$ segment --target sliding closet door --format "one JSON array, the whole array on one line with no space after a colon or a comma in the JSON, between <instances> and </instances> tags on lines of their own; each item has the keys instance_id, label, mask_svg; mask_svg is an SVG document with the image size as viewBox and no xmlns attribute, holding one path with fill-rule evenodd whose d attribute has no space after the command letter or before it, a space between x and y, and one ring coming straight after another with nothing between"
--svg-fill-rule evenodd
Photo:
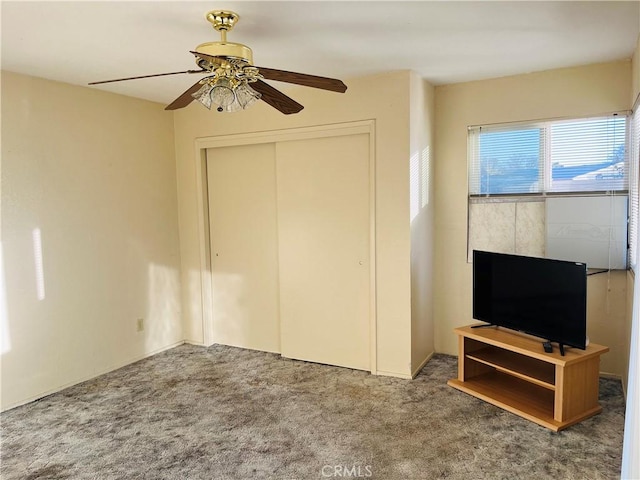
<instances>
[{"instance_id":1,"label":"sliding closet door","mask_svg":"<svg viewBox=\"0 0 640 480\"><path fill-rule=\"evenodd\" d=\"M369 136L364 134L282 142L276 145L279 249L281 354L287 357L366 370L370 369L370 267Z\"/></svg>"},{"instance_id":2,"label":"sliding closet door","mask_svg":"<svg viewBox=\"0 0 640 480\"><path fill-rule=\"evenodd\" d=\"M278 262L275 169L275 144L257 144L253 145L207 149L207 164L213 297L213 327L214 341L218 343L279 353L278 282Z\"/></svg>"}]
</instances>

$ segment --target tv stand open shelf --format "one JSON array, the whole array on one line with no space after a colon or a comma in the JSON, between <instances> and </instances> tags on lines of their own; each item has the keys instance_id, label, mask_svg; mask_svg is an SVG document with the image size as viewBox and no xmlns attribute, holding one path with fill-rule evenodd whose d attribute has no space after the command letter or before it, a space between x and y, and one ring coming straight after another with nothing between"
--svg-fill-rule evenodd
<instances>
[{"instance_id":1,"label":"tv stand open shelf","mask_svg":"<svg viewBox=\"0 0 640 480\"><path fill-rule=\"evenodd\" d=\"M447 381L451 386L553 430L558 431L601 412L602 408L598 403L599 375L599 356L609 351L608 347L592 344L588 345L586 350L568 348L564 356L558 352L544 353L541 341L509 330L496 327L477 329L468 326L454 329L459 338L458 378Z\"/></svg>"}]
</instances>

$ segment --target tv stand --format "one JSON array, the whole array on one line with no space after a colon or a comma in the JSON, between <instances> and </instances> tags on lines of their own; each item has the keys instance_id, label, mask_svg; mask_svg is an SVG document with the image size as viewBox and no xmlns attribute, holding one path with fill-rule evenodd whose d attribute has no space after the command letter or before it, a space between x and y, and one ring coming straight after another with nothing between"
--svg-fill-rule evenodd
<instances>
[{"instance_id":1,"label":"tv stand","mask_svg":"<svg viewBox=\"0 0 640 480\"><path fill-rule=\"evenodd\" d=\"M540 350L540 341L508 329L474 329L472 325L454 329L459 339L458 378L449 380L448 385L516 414L556 432L601 412L602 408L598 403L600 355L607 352L610 348L590 343L585 350L573 349L562 355L558 353L546 353Z\"/></svg>"}]
</instances>

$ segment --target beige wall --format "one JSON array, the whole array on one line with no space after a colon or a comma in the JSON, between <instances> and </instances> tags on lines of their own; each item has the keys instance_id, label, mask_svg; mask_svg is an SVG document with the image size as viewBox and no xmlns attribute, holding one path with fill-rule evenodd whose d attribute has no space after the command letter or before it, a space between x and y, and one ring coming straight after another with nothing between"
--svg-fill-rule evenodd
<instances>
[{"instance_id":1,"label":"beige wall","mask_svg":"<svg viewBox=\"0 0 640 480\"><path fill-rule=\"evenodd\" d=\"M633 105L636 99L640 93L640 36L639 36L636 48L633 55L632 60L632 85L631 104Z\"/></svg>"},{"instance_id":2,"label":"beige wall","mask_svg":"<svg viewBox=\"0 0 640 480\"><path fill-rule=\"evenodd\" d=\"M5 307L0 313L2 346L2 410L138 360L181 341L177 207L172 117L158 104L2 71L2 243ZM137 332L137 318L144 319L144 332Z\"/></svg>"},{"instance_id":3,"label":"beige wall","mask_svg":"<svg viewBox=\"0 0 640 480\"><path fill-rule=\"evenodd\" d=\"M433 322L433 288L434 214L433 153L435 88L412 71L410 81L410 214L411 236L411 300L412 326L411 330L412 372L416 375L424 362L434 353Z\"/></svg>"},{"instance_id":4,"label":"beige wall","mask_svg":"<svg viewBox=\"0 0 640 480\"><path fill-rule=\"evenodd\" d=\"M182 270L184 332L187 340L198 344L205 341L202 318L202 287L200 273L199 227L195 143L197 138L333 124L363 120L375 120L376 217L377 359L378 372L406 376L411 374L410 230L409 225L409 134L410 72L404 71L363 78L346 80L348 91L342 94L301 87L287 88L285 84L277 85L306 107L298 114L286 116L261 102L245 112L224 115L224 123L220 115L195 103L175 113L175 129Z\"/></svg>"},{"instance_id":5,"label":"beige wall","mask_svg":"<svg viewBox=\"0 0 640 480\"><path fill-rule=\"evenodd\" d=\"M467 234L467 126L493 123L589 115L629 109L631 94L631 61L616 62L548 71L489 80L442 86L436 88L435 182L436 224L435 301L435 347L438 352L456 354L457 344L452 328L471 322L471 265L466 262ZM621 375L626 355L621 346L621 330L625 330L625 288L624 273L616 273L610 276L610 282L590 279L588 331L591 341L613 347L611 352L602 358L602 371ZM594 305L594 298L600 299L601 305Z\"/></svg>"},{"instance_id":6,"label":"beige wall","mask_svg":"<svg viewBox=\"0 0 640 480\"><path fill-rule=\"evenodd\" d=\"M630 319L627 313L627 303L628 299L627 292L627 270L618 270L607 273L591 275L588 279L587 323L590 341L610 347L610 352L603 356L601 360L601 372L619 376L623 376L628 366L629 356L628 352L629 346Z\"/></svg>"}]
</instances>

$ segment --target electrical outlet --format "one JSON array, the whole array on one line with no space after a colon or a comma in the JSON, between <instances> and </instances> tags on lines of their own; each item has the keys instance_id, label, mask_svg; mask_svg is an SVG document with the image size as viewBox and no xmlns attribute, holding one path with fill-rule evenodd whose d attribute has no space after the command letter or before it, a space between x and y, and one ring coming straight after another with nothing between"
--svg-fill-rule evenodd
<instances>
[{"instance_id":1,"label":"electrical outlet","mask_svg":"<svg viewBox=\"0 0 640 480\"><path fill-rule=\"evenodd\" d=\"M144 319L142 318L138 318L136 323L137 327L137 332L141 332L144 331Z\"/></svg>"}]
</instances>

